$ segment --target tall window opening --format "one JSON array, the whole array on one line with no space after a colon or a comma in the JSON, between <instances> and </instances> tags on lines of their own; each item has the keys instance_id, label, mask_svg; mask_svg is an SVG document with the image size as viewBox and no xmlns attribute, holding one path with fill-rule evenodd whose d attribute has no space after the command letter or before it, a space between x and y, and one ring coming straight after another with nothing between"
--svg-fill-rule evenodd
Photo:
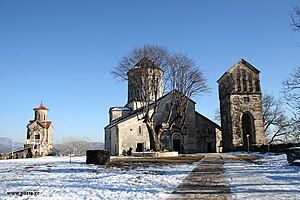
<instances>
[{"instance_id":1,"label":"tall window opening","mask_svg":"<svg viewBox=\"0 0 300 200\"><path fill-rule=\"evenodd\" d=\"M256 92L260 92L260 85L258 80L255 81Z\"/></svg>"},{"instance_id":2,"label":"tall window opening","mask_svg":"<svg viewBox=\"0 0 300 200\"><path fill-rule=\"evenodd\" d=\"M248 77L249 85L249 91L252 92L253 92L253 81L252 76L250 73Z\"/></svg>"},{"instance_id":3,"label":"tall window opening","mask_svg":"<svg viewBox=\"0 0 300 200\"><path fill-rule=\"evenodd\" d=\"M247 85L246 77L246 73L245 70L242 70L242 76L243 90L245 92L248 90Z\"/></svg>"},{"instance_id":4,"label":"tall window opening","mask_svg":"<svg viewBox=\"0 0 300 200\"><path fill-rule=\"evenodd\" d=\"M237 72L236 77L237 91L238 92L242 91L241 90L241 76L240 72Z\"/></svg>"}]
</instances>

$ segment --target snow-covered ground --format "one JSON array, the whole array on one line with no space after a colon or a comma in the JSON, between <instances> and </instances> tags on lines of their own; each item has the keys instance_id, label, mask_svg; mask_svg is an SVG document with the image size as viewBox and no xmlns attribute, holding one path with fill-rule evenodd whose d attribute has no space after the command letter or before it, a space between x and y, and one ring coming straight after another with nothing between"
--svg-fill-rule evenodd
<instances>
[{"instance_id":1,"label":"snow-covered ground","mask_svg":"<svg viewBox=\"0 0 300 200\"><path fill-rule=\"evenodd\" d=\"M140 165L130 166L126 168L114 167L98 167L94 165L85 165L85 157L78 157L72 158L72 163L69 163L69 157L44 157L42 158L10 160L0 160L0 199L80 199L166 199L173 190L192 170L198 164L148 164L144 166ZM22 196L15 195L14 192L29 192Z\"/></svg>"},{"instance_id":2,"label":"snow-covered ground","mask_svg":"<svg viewBox=\"0 0 300 200\"><path fill-rule=\"evenodd\" d=\"M289 166L286 160L286 155L284 154L279 155L271 154L253 154L259 156L263 156L260 160L259 164L254 164L242 162L234 163L229 162L224 164L226 171L226 175L228 180L230 184L231 191L234 199L294 199L300 199L300 166Z\"/></svg>"}]
</instances>

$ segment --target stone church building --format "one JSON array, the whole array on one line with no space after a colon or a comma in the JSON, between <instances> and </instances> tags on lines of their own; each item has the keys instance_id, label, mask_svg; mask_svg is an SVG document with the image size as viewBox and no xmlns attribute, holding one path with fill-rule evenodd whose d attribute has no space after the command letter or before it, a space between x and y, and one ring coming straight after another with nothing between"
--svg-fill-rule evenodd
<instances>
[{"instance_id":1,"label":"stone church building","mask_svg":"<svg viewBox=\"0 0 300 200\"><path fill-rule=\"evenodd\" d=\"M147 86L147 79L145 76L143 81L140 80L136 81L136 74L141 70L148 71L149 69L152 73L151 76L155 75L161 87L156 90L157 108L153 118L154 124L157 122L160 123L165 116L169 111L170 107L174 100L174 95L176 95L176 91L172 91L166 94L163 94L163 86L162 82L163 76L163 71L152 63L147 58L143 58L135 67L128 72L128 99L127 104L123 107L111 107L109 110L109 123L105 128L105 148L109 151L111 155L120 155L131 148L133 152L140 152L150 150L150 143L147 128L144 122L140 119L139 115L141 108L143 105L142 99L137 98L137 91L147 90L147 88L141 88ZM162 151L177 151L181 153L220 152L221 134L221 127L195 110L195 106L196 102L186 97L187 99L188 108L183 130L175 127L163 133L160 138ZM153 106L150 105L150 111L153 112Z\"/></svg>"},{"instance_id":2,"label":"stone church building","mask_svg":"<svg viewBox=\"0 0 300 200\"><path fill-rule=\"evenodd\" d=\"M48 111L49 111L47 107L46 107L41 103L39 106L33 109L35 111L35 115L33 120L30 120L27 126L27 139L24 146L24 149L31 149L33 156L45 156L51 153L53 149L52 137L53 129L53 123L47 119Z\"/></svg>"},{"instance_id":3,"label":"stone church building","mask_svg":"<svg viewBox=\"0 0 300 200\"><path fill-rule=\"evenodd\" d=\"M243 59L241 59L222 75L218 81L219 87L220 115L221 113L222 141L223 152L234 150L241 147L261 145L265 143L265 138L263 117L262 108L262 97L260 85L259 70Z\"/></svg>"}]
</instances>

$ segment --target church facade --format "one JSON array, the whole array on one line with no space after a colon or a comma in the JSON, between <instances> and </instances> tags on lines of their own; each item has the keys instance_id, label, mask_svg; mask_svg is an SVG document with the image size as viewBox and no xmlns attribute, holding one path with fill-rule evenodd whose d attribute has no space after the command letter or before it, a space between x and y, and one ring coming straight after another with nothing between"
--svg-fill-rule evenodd
<instances>
[{"instance_id":1,"label":"church facade","mask_svg":"<svg viewBox=\"0 0 300 200\"><path fill-rule=\"evenodd\" d=\"M246 147L250 146L261 145L265 143L265 138L262 105L262 98L259 75L260 71L252 65L243 59L241 59L222 75L218 82L219 88L220 113L222 132L222 141L223 151L231 151L241 147Z\"/></svg>"},{"instance_id":2,"label":"church facade","mask_svg":"<svg viewBox=\"0 0 300 200\"><path fill-rule=\"evenodd\" d=\"M155 107L155 112L153 119L155 125L161 123L166 116L170 111L172 103L174 106L174 96L178 95L177 91L172 91L166 94L163 94L163 85L162 80L163 76L163 72L159 67L151 65L151 61L144 58L132 69L128 73L128 103L123 107L111 107L109 110L109 123L105 128L105 148L109 151L111 155L120 155L131 148L133 152L140 152L150 150L150 143L148 131L146 125L141 118L140 113L141 109L143 109L143 102L142 95L136 95L143 91L150 92L151 88L147 86L149 74L156 77L159 87L154 95L149 98L156 98L155 104L156 108L153 104L149 106L150 112L153 112ZM220 142L221 144L221 127L195 110L196 102L186 97L187 103L186 119L183 125L183 129L174 127L162 133L160 140L161 144L159 148L163 151L177 151L180 153L221 152ZM140 80L135 74L140 73L141 70L146 71L147 75Z\"/></svg>"},{"instance_id":3,"label":"church facade","mask_svg":"<svg viewBox=\"0 0 300 200\"><path fill-rule=\"evenodd\" d=\"M39 106L33 109L35 113L34 119L29 121L28 125L27 126L27 139L24 146L24 149L31 149L31 152L33 156L45 156L51 153L53 149L52 137L53 131L53 123L50 121L48 121L48 108L46 107L41 103Z\"/></svg>"}]
</instances>

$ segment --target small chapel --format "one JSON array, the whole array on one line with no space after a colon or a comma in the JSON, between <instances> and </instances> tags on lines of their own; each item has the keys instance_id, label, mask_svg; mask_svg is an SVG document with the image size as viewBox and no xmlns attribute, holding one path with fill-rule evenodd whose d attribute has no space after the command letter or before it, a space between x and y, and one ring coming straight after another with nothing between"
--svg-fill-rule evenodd
<instances>
[{"instance_id":1,"label":"small chapel","mask_svg":"<svg viewBox=\"0 0 300 200\"><path fill-rule=\"evenodd\" d=\"M143 99L140 98L143 91L150 92L151 88L144 88L146 87L150 87L149 78L149 73L152 78L155 76L159 86L154 94L149 98L158 98L155 102L157 105L153 120L159 124L174 104L172 96L176 95L176 91L171 91L165 94L163 92L163 71L161 69L148 59L144 57L133 68L128 71L128 100L124 107L111 107L109 110L109 123L105 128L105 148L109 151L111 155L122 155L122 152L132 149L133 152L141 152L150 150L149 134L146 125L139 117L139 112L143 105ZM160 138L160 147L161 151L176 151L179 153L221 152L221 127L216 123L201 114L195 110L195 106L196 102L186 96L188 107L186 116L187 120L185 121L183 130L175 127L163 133ZM137 74L141 74L140 71L147 72L145 76L136 80ZM154 110L154 107L150 105L150 109Z\"/></svg>"},{"instance_id":2,"label":"small chapel","mask_svg":"<svg viewBox=\"0 0 300 200\"><path fill-rule=\"evenodd\" d=\"M52 152L53 148L52 138L53 130L53 122L48 120L48 113L49 109L45 106L44 106L41 101L41 104L37 107L33 109L34 111L34 119L29 121L28 125L27 126L27 138L24 147L24 149L31 149L31 152L33 156L44 156L48 155Z\"/></svg>"}]
</instances>

